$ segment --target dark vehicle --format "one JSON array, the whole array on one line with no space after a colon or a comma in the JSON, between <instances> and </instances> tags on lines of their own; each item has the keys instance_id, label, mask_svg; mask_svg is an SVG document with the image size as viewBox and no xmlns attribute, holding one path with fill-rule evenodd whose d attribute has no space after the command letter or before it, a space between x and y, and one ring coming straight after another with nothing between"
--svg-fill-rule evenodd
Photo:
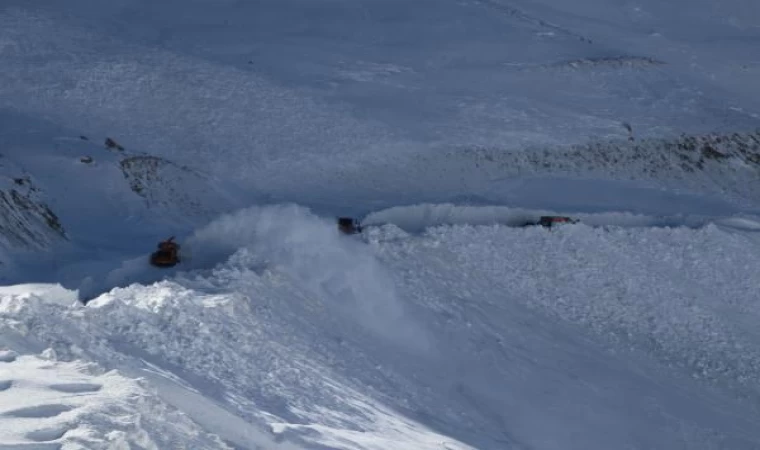
<instances>
[{"instance_id":1,"label":"dark vehicle","mask_svg":"<svg viewBox=\"0 0 760 450\"><path fill-rule=\"evenodd\" d=\"M556 225L563 224L570 224L580 222L576 219L573 219L569 217L561 216L541 216L537 222L527 222L522 226L542 226L547 228L551 228Z\"/></svg>"},{"instance_id":2,"label":"dark vehicle","mask_svg":"<svg viewBox=\"0 0 760 450\"><path fill-rule=\"evenodd\" d=\"M153 266L160 267L172 267L180 262L179 252L180 246L174 240L173 236L168 239L159 243L157 252L151 253L150 262Z\"/></svg>"},{"instance_id":3,"label":"dark vehicle","mask_svg":"<svg viewBox=\"0 0 760 450\"><path fill-rule=\"evenodd\" d=\"M339 217L337 220L339 230L343 233L348 235L357 234L362 232L362 227L359 221L355 219L348 217Z\"/></svg>"}]
</instances>

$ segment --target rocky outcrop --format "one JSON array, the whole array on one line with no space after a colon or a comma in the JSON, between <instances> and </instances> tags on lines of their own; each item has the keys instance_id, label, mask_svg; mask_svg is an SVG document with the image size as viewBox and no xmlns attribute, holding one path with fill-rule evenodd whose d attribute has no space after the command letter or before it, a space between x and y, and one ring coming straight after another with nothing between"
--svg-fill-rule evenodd
<instances>
[{"instance_id":1,"label":"rocky outcrop","mask_svg":"<svg viewBox=\"0 0 760 450\"><path fill-rule=\"evenodd\" d=\"M602 140L559 148L530 148L514 151L491 147L461 148L446 152L446 164L462 167L469 167L484 176L492 178L531 174L573 176L652 181L663 184L672 183L675 187L726 195L752 202L760 198L760 129L748 132L724 134L684 135L669 139L662 138L638 140L633 138L633 130L626 126L630 134L629 139L616 141Z\"/></svg>"},{"instance_id":2,"label":"rocky outcrop","mask_svg":"<svg viewBox=\"0 0 760 450\"><path fill-rule=\"evenodd\" d=\"M43 249L55 241L67 238L65 230L58 217L47 204L44 200L44 194L29 174L18 174L17 169L9 167L0 160L0 247L7 249Z\"/></svg>"},{"instance_id":3,"label":"rocky outcrop","mask_svg":"<svg viewBox=\"0 0 760 450\"><path fill-rule=\"evenodd\" d=\"M125 155L119 162L120 168L132 191L141 197L145 199L147 207L153 210L160 211L170 216L174 215L186 218L211 218L220 212L219 208L224 202L219 192L214 189L213 184L206 176L195 170L160 157L148 155Z\"/></svg>"}]
</instances>

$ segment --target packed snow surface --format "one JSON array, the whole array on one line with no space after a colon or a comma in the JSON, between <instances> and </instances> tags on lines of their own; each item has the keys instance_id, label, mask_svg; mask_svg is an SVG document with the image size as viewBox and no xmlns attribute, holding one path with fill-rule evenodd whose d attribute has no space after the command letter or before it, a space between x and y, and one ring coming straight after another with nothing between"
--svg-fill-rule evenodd
<instances>
[{"instance_id":1,"label":"packed snow surface","mask_svg":"<svg viewBox=\"0 0 760 450\"><path fill-rule=\"evenodd\" d=\"M756 1L554 0L211 0L26 2L11 0L0 5L0 197L0 208L0 410L0 450L41 449L527 449L760 449L760 191L760 99L757 94L760 5ZM171 235L181 244L182 263L161 271L147 262L158 241ZM343 235L336 230L335 216L357 216L365 227L361 234ZM544 215L571 215L578 223L549 228L524 225ZM707 144L673 143L682 135L723 134Z\"/></svg>"},{"instance_id":2,"label":"packed snow surface","mask_svg":"<svg viewBox=\"0 0 760 450\"><path fill-rule=\"evenodd\" d=\"M54 352L49 349L40 354L28 353L22 355L6 350L0 353L1 374L0 389L0 441L5 449L30 449L90 448L96 449L131 448L171 448L179 443L206 448L226 448L218 438L204 431L180 412L161 401L140 382L120 375L114 371L107 371L93 363L58 361Z\"/></svg>"}]
</instances>

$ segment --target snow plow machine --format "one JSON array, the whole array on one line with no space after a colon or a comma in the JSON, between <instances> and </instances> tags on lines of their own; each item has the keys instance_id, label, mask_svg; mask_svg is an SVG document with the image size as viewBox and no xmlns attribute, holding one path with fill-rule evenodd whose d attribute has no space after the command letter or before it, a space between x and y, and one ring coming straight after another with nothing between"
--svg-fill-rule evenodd
<instances>
[{"instance_id":1,"label":"snow plow machine","mask_svg":"<svg viewBox=\"0 0 760 450\"><path fill-rule=\"evenodd\" d=\"M150 264L156 267L165 268L172 267L180 262L180 257L179 253L180 247L174 240L174 235L168 239L159 243L158 246L158 250L152 253L150 257Z\"/></svg>"},{"instance_id":2,"label":"snow plow machine","mask_svg":"<svg viewBox=\"0 0 760 450\"><path fill-rule=\"evenodd\" d=\"M519 224L511 224L512 227L520 227L539 226L550 229L562 225L579 223L580 221L571 217L555 215L547 215L545 216L541 216L536 220L532 220ZM365 228L358 219L347 217L337 217L337 225L340 232L346 235L351 235L360 234Z\"/></svg>"},{"instance_id":3,"label":"snow plow machine","mask_svg":"<svg viewBox=\"0 0 760 450\"><path fill-rule=\"evenodd\" d=\"M571 224L578 223L579 220L564 216L541 216L538 221L529 221L522 225L523 227L532 226L541 226L547 228L551 228L558 225L565 224Z\"/></svg>"},{"instance_id":4,"label":"snow plow machine","mask_svg":"<svg viewBox=\"0 0 760 450\"><path fill-rule=\"evenodd\" d=\"M337 222L339 231L344 234L349 235L358 234L362 232L363 228L359 220L349 217L338 217Z\"/></svg>"}]
</instances>

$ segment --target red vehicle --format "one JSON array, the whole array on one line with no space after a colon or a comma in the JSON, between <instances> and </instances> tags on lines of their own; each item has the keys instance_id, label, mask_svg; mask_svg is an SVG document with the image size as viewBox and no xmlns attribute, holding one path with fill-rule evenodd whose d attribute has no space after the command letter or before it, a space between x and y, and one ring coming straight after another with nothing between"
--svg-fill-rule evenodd
<instances>
[{"instance_id":1,"label":"red vehicle","mask_svg":"<svg viewBox=\"0 0 760 450\"><path fill-rule=\"evenodd\" d=\"M180 262L179 253L180 247L174 240L173 236L168 239L159 243L157 252L151 253L150 262L153 266L160 267L172 267Z\"/></svg>"}]
</instances>

